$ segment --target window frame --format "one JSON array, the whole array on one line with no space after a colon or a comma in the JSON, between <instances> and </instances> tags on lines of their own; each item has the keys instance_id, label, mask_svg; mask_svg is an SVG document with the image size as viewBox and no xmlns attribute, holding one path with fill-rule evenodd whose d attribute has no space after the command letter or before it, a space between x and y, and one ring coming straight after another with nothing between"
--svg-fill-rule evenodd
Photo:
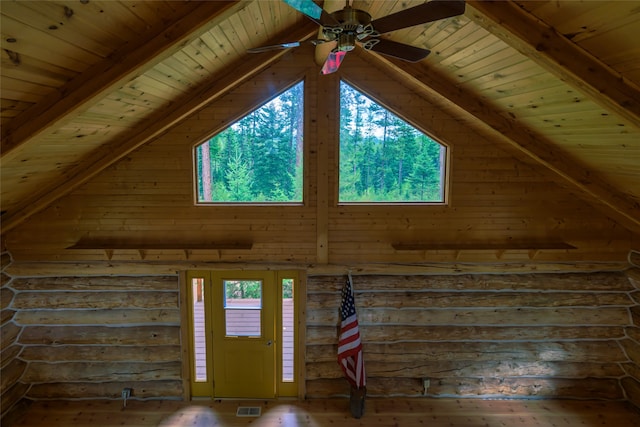
<instances>
[{"instance_id":1,"label":"window frame","mask_svg":"<svg viewBox=\"0 0 640 427\"><path fill-rule=\"evenodd\" d=\"M377 97L371 94L356 83L343 76L339 80L337 87L337 104L338 118L336 152L335 168L336 172L335 196L337 206L399 206L403 207L414 206L435 206L440 207L449 205L450 195L451 155L452 145L446 142L441 138L426 130L414 120L399 112ZM341 100L341 84L343 82L369 99L387 110L444 148L444 154L441 162L442 166L440 171L442 187L442 201L342 201L340 193L341 146L341 118L340 114L342 98Z\"/></svg>"},{"instance_id":2,"label":"window frame","mask_svg":"<svg viewBox=\"0 0 640 427\"><path fill-rule=\"evenodd\" d=\"M308 122L307 113L308 93L306 81L303 77L293 81L277 93L265 100L258 101L256 106L251 107L237 118L232 119L229 124L209 134L192 145L191 149L192 169L192 186L193 202L194 206L199 207L249 206L253 207L266 206L275 206L282 207L293 206L297 207L306 205L307 198L308 174L308 137ZM198 174L198 152L199 147L218 135L222 133L241 120L253 113L299 84L302 84L302 147L300 155L302 156L301 165L301 197L300 201L199 201Z\"/></svg>"}]
</instances>

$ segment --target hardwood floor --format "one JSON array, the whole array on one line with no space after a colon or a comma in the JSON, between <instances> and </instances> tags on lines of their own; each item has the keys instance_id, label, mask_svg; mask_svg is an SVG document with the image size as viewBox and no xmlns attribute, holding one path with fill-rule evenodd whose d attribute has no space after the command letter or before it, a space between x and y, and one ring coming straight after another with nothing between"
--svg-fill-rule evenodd
<instances>
[{"instance_id":1,"label":"hardwood floor","mask_svg":"<svg viewBox=\"0 0 640 427\"><path fill-rule=\"evenodd\" d=\"M204 401L187 402L167 401L141 401L129 400L125 409L120 401L42 401L33 403L23 417L12 426L19 427L81 427L144 426L175 427L250 426L259 427L276 426L297 427L385 426L476 427L510 426L527 427L538 426L561 427L580 427L601 426L625 427L640 426L640 411L625 402L550 400L485 400L461 399L367 399L364 417L360 419L351 418L346 399L294 401ZM263 412L260 417L236 417L237 406L260 406Z\"/></svg>"}]
</instances>

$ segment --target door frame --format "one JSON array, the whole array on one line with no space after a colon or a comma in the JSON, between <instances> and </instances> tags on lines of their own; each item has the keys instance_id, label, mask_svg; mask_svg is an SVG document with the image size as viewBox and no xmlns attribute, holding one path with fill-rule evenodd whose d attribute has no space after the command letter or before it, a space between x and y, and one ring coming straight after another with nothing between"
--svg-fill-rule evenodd
<instances>
[{"instance_id":1,"label":"door frame","mask_svg":"<svg viewBox=\"0 0 640 427\"><path fill-rule=\"evenodd\" d=\"M279 290L277 296L276 310L278 314L276 318L277 347L276 354L276 397L304 399L306 392L305 382L306 334L306 288L307 276L306 271L294 269L282 270L248 269L257 272L276 272L276 281L279 285L284 277L297 279L294 294L295 313L294 318L295 329L294 340L294 383L284 383L280 380L282 376L282 351L280 333L282 329L282 304L281 286L275 286ZM193 362L194 347L193 342L193 325L191 321L191 288L188 278L189 273L206 273L211 274L215 272L240 273L246 269L233 270L225 269L197 268L179 271L181 341L183 400L188 401L199 396L193 397L192 382L192 376L194 371ZM212 384L210 398L214 398L214 389ZM208 350L214 354L212 345L208 345ZM211 322L211 312L205 321ZM211 344L211 337L206 341ZM213 371L211 366L210 372L212 377ZM209 322L207 327L213 327Z\"/></svg>"}]
</instances>

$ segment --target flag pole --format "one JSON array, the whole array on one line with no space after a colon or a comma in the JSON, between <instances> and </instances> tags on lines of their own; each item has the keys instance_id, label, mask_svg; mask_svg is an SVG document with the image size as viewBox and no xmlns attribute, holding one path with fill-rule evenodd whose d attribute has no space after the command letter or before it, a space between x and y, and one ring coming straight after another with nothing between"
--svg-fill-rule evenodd
<instances>
[{"instance_id":1,"label":"flag pole","mask_svg":"<svg viewBox=\"0 0 640 427\"><path fill-rule=\"evenodd\" d=\"M355 293L353 289L353 282L351 270L347 271L348 280L343 286L340 308L340 313L341 321L338 339L338 362L350 383L350 410L353 417L358 419L362 417L364 410L366 391L366 378L362 353L362 348L355 307Z\"/></svg>"}]
</instances>

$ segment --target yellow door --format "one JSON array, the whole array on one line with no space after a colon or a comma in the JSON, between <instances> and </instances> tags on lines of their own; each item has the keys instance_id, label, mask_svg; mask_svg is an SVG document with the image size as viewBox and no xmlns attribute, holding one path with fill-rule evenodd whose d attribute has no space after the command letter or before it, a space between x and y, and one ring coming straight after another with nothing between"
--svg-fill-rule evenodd
<instances>
[{"instance_id":1,"label":"yellow door","mask_svg":"<svg viewBox=\"0 0 640 427\"><path fill-rule=\"evenodd\" d=\"M276 305L275 273L271 272L249 272L212 272L213 347L214 348L213 363L214 397L219 398L272 398L276 396L276 351L277 345L275 341Z\"/></svg>"},{"instance_id":2,"label":"yellow door","mask_svg":"<svg viewBox=\"0 0 640 427\"><path fill-rule=\"evenodd\" d=\"M185 337L190 356L189 360L191 397L270 398L276 396L300 397L302 356L298 345L300 333L304 329L298 312L305 294L304 286L297 271L192 271L186 273L186 302L184 306L188 320L188 333Z\"/></svg>"}]
</instances>

